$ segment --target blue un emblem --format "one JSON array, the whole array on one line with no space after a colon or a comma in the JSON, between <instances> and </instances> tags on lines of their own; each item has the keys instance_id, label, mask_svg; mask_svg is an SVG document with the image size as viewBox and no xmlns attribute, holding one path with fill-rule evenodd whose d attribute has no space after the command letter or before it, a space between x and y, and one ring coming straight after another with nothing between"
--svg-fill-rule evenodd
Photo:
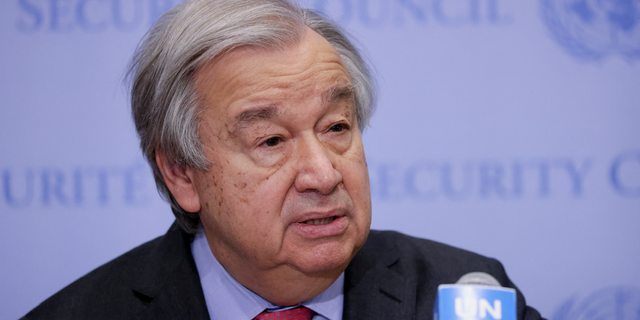
<instances>
[{"instance_id":1,"label":"blue un emblem","mask_svg":"<svg viewBox=\"0 0 640 320\"><path fill-rule=\"evenodd\" d=\"M608 287L595 292L581 301L574 297L570 299L560 306L555 313L552 320L640 320L640 288L621 286L623 287Z\"/></svg>"},{"instance_id":2,"label":"blue un emblem","mask_svg":"<svg viewBox=\"0 0 640 320\"><path fill-rule=\"evenodd\" d=\"M541 0L542 17L554 37L569 53L580 58L594 60L601 59L608 55L618 54L630 59L640 58L640 0Z\"/></svg>"}]
</instances>

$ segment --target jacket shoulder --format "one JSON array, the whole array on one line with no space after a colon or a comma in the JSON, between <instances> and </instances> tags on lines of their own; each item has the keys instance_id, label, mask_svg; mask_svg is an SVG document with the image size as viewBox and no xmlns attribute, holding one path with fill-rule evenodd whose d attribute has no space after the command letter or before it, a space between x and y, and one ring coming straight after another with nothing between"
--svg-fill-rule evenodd
<instances>
[{"instance_id":1,"label":"jacket shoulder","mask_svg":"<svg viewBox=\"0 0 640 320\"><path fill-rule=\"evenodd\" d=\"M495 259L483 256L479 254L435 241L413 237L393 231L372 231L363 249L363 254L373 256L388 255L396 257L401 265L397 267L398 271L408 275L418 273L428 275L430 279L437 279L442 283L454 283L464 274L477 271L484 272L491 274L505 286L507 279L504 269L500 262Z\"/></svg>"},{"instance_id":2,"label":"jacket shoulder","mask_svg":"<svg viewBox=\"0 0 640 320\"><path fill-rule=\"evenodd\" d=\"M191 254L190 245L192 236L184 233L175 222L166 234L137 247L92 271L69 285L43 302L24 317L24 319L125 319L136 318L151 311L166 312L173 310L184 310L186 305L191 307L185 314L207 315L196 266ZM167 301L173 301L176 305L166 304ZM177 300L185 303L178 304Z\"/></svg>"},{"instance_id":3,"label":"jacket shoulder","mask_svg":"<svg viewBox=\"0 0 640 320\"><path fill-rule=\"evenodd\" d=\"M484 272L493 276L504 287L515 288L517 297L517 309L518 319L529 320L537 320L542 319L539 313L534 309L527 306L523 295L509 279L503 266L498 260L480 255L472 252L435 241L413 237L392 231L376 231L372 230L364 246L354 259L356 261L349 275L357 281L359 274L377 268L389 269L404 279L404 283L410 286L415 286L410 290L415 290L416 298L416 310L417 318L430 318L438 286L442 284L454 284L464 275L471 272Z\"/></svg>"},{"instance_id":4,"label":"jacket shoulder","mask_svg":"<svg viewBox=\"0 0 640 320\"><path fill-rule=\"evenodd\" d=\"M163 237L159 237L133 249L109 262L97 268L75 281L47 299L26 315L23 319L64 319L87 318L99 319L116 317L123 314L117 314L118 310L134 311L136 305L131 303L135 295L131 288L131 284L144 272L145 266L157 251Z\"/></svg>"}]
</instances>

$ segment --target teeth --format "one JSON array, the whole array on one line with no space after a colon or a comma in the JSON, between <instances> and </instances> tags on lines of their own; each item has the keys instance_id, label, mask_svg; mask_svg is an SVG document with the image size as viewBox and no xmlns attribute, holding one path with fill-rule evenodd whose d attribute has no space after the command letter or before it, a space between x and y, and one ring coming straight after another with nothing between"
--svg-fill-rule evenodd
<instances>
[{"instance_id":1,"label":"teeth","mask_svg":"<svg viewBox=\"0 0 640 320\"><path fill-rule=\"evenodd\" d=\"M304 222L305 224L318 225L324 225L329 223L333 221L334 219L334 217L329 217L327 218L315 219L311 219Z\"/></svg>"}]
</instances>

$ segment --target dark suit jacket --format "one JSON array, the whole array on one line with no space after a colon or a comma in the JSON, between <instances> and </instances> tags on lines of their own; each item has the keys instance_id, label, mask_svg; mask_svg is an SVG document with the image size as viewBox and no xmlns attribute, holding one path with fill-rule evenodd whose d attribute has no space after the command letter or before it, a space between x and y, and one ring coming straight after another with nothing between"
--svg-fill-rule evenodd
<instances>
[{"instance_id":1,"label":"dark suit jacket","mask_svg":"<svg viewBox=\"0 0 640 320\"><path fill-rule=\"evenodd\" d=\"M208 313L197 270L190 249L191 237L174 224L165 235L140 246L84 276L48 299L26 315L23 319L209 319ZM454 283L467 272L480 271L492 274L503 286L515 288L498 261L432 241L414 238L394 232L371 231L366 243L356 255L345 272L344 303L343 319L431 319L438 284ZM539 313L526 305L523 295L518 291L518 318L525 320L541 319Z\"/></svg>"}]
</instances>

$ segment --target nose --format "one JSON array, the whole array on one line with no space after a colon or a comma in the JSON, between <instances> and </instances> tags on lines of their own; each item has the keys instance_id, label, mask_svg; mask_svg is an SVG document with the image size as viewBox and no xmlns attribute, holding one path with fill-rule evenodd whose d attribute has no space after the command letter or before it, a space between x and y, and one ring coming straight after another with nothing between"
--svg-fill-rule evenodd
<instances>
[{"instance_id":1,"label":"nose","mask_svg":"<svg viewBox=\"0 0 640 320\"><path fill-rule=\"evenodd\" d=\"M296 161L298 170L295 182L295 187L298 192L315 191L325 194L331 193L342 180L340 172L336 169L332 160L336 155L314 136L297 142L297 146Z\"/></svg>"}]
</instances>

